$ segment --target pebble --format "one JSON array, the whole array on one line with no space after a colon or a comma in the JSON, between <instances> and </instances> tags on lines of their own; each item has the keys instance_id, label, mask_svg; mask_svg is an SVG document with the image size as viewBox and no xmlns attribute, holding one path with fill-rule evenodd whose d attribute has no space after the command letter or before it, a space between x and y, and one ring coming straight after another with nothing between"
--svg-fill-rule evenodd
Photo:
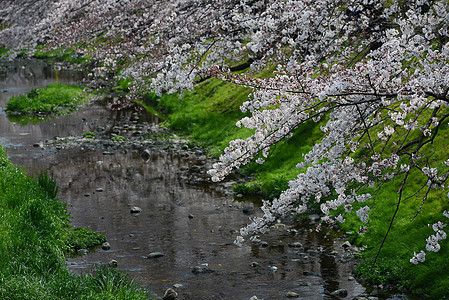
<instances>
[{"instance_id":1,"label":"pebble","mask_svg":"<svg viewBox=\"0 0 449 300\"><path fill-rule=\"evenodd\" d=\"M209 273L215 272L214 271L208 268L207 265L203 264L201 265L195 266L192 271L194 274Z\"/></svg>"},{"instance_id":2,"label":"pebble","mask_svg":"<svg viewBox=\"0 0 449 300\"><path fill-rule=\"evenodd\" d=\"M78 248L77 253L84 255L88 253L89 251L86 249L79 249Z\"/></svg>"},{"instance_id":3,"label":"pebble","mask_svg":"<svg viewBox=\"0 0 449 300\"><path fill-rule=\"evenodd\" d=\"M131 208L130 211L132 214L142 213L140 212L144 211L139 207L135 206Z\"/></svg>"},{"instance_id":4,"label":"pebble","mask_svg":"<svg viewBox=\"0 0 449 300\"><path fill-rule=\"evenodd\" d=\"M102 192L105 190L102 188L98 188L97 187L96 192Z\"/></svg>"},{"instance_id":5,"label":"pebble","mask_svg":"<svg viewBox=\"0 0 449 300\"><path fill-rule=\"evenodd\" d=\"M109 261L108 265L111 267L117 267L118 263L117 261L113 259L114 260Z\"/></svg>"},{"instance_id":6,"label":"pebble","mask_svg":"<svg viewBox=\"0 0 449 300\"><path fill-rule=\"evenodd\" d=\"M259 263L255 262L251 262L250 266L253 267L258 267L261 265Z\"/></svg>"},{"instance_id":7,"label":"pebble","mask_svg":"<svg viewBox=\"0 0 449 300\"><path fill-rule=\"evenodd\" d=\"M151 154L151 152L147 149L143 151L140 156L141 156L142 159L147 160L150 158Z\"/></svg>"},{"instance_id":8,"label":"pebble","mask_svg":"<svg viewBox=\"0 0 449 300\"><path fill-rule=\"evenodd\" d=\"M254 207L248 206L243 207L243 210L242 210L244 214L253 214L254 212Z\"/></svg>"},{"instance_id":9,"label":"pebble","mask_svg":"<svg viewBox=\"0 0 449 300\"><path fill-rule=\"evenodd\" d=\"M298 242L292 242L294 243L290 243L289 242L288 247L297 248L301 248L303 247L302 243Z\"/></svg>"},{"instance_id":10,"label":"pebble","mask_svg":"<svg viewBox=\"0 0 449 300\"><path fill-rule=\"evenodd\" d=\"M178 295L178 293L174 290L172 288L168 288L165 292L165 293L162 299L165 300L173 300L177 299Z\"/></svg>"},{"instance_id":11,"label":"pebble","mask_svg":"<svg viewBox=\"0 0 449 300\"><path fill-rule=\"evenodd\" d=\"M263 248L264 248L268 247L268 243L263 241L261 242L260 242L259 246Z\"/></svg>"},{"instance_id":12,"label":"pebble","mask_svg":"<svg viewBox=\"0 0 449 300\"><path fill-rule=\"evenodd\" d=\"M152 259L159 258L164 256L166 255L160 252L152 252L154 253L150 253L147 257L148 259Z\"/></svg>"},{"instance_id":13,"label":"pebble","mask_svg":"<svg viewBox=\"0 0 449 300\"><path fill-rule=\"evenodd\" d=\"M291 298L298 298L299 296L299 294L294 292L287 292L286 295L286 297Z\"/></svg>"},{"instance_id":14,"label":"pebble","mask_svg":"<svg viewBox=\"0 0 449 300\"><path fill-rule=\"evenodd\" d=\"M345 241L341 246L342 247L345 249L350 248L351 247L351 243L349 241Z\"/></svg>"},{"instance_id":15,"label":"pebble","mask_svg":"<svg viewBox=\"0 0 449 300\"><path fill-rule=\"evenodd\" d=\"M103 250L110 250L111 247L109 243L108 242L104 242L101 247Z\"/></svg>"},{"instance_id":16,"label":"pebble","mask_svg":"<svg viewBox=\"0 0 449 300\"><path fill-rule=\"evenodd\" d=\"M331 296L342 297L346 297L348 295L348 291L345 289L340 289L336 290L332 292L331 291Z\"/></svg>"}]
</instances>

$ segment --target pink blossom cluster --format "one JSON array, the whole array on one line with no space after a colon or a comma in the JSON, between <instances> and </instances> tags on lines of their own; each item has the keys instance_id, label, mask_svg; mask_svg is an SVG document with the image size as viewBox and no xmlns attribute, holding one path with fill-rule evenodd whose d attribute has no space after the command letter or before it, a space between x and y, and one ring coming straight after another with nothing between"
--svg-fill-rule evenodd
<instances>
[{"instance_id":1,"label":"pink blossom cluster","mask_svg":"<svg viewBox=\"0 0 449 300\"><path fill-rule=\"evenodd\" d=\"M434 230L435 234L429 236L426 240L426 247L425 247L428 252L438 252L441 247L439 243L442 240L446 239L447 235L443 229L448 224L440 221L428 226ZM410 263L417 264L425 261L426 253L422 249L418 254L415 252L413 257L410 259ZM446 210L442 213L445 217L449 218L449 214Z\"/></svg>"},{"instance_id":2,"label":"pink blossom cluster","mask_svg":"<svg viewBox=\"0 0 449 300\"><path fill-rule=\"evenodd\" d=\"M234 170L254 160L262 164L269 158L273 145L291 137L302 124L314 122L321 128L322 136L303 157L297 157L297 168L303 172L289 182L289 188L273 201L264 201L262 207L263 215L253 219L241 232L235 243L241 244L247 235L253 240L266 231L279 219L293 213L304 213L317 202L323 214L323 223L344 222L347 214L355 213L360 219L360 235L369 230L370 213L374 211L376 201L389 201L378 196L380 189L390 181L399 182L398 198L394 202L398 210L409 199L420 199L415 218L433 190L448 188L449 159L433 156L433 145L443 142L439 134L448 125L449 109L449 7L444 0L414 0L405 2L380 0L346 1L324 0L220 0L216 1L196 0L157 1L139 0L61 0L54 3L33 26L14 25L0 32L0 43L9 44L11 34L15 35L14 43L20 42L19 48L45 44L50 48L71 47L88 57L93 67L91 79L100 86L118 78L132 78L129 98L134 101L149 93L179 93L210 77L251 88L252 93L240 108L247 115L235 125L251 129L253 133L249 138L232 140L210 172L213 181L221 180ZM427 242L427 251L435 251L443 232L441 227ZM255 74L272 67L277 66L273 76L262 77ZM424 261L426 253L420 252L412 259L414 263Z\"/></svg>"}]
</instances>

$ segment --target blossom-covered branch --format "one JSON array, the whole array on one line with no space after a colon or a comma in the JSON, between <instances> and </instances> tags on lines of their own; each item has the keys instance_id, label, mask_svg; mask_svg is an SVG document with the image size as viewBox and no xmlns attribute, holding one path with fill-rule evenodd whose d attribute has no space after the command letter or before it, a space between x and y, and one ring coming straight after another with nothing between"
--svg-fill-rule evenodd
<instances>
[{"instance_id":1,"label":"blossom-covered branch","mask_svg":"<svg viewBox=\"0 0 449 300\"><path fill-rule=\"evenodd\" d=\"M220 0L156 1L134 0L59 0L32 29L19 24L0 31L0 42L8 45L10 33L19 34L22 27L21 47L33 47L37 44L47 44L52 48L71 47L88 57L95 66L90 79L100 84L122 77L131 78L130 99L140 98L149 92L174 93L193 88L195 83L212 76L254 90L240 109L248 115L235 125L253 130L251 137L232 141L209 173L214 181L221 180L234 169L254 160L261 164L270 154L270 148L293 134L301 124L316 122L321 127L322 137L304 157L298 157L298 167L302 172L276 200L263 202L263 215L243 229L236 243L241 243L246 235L256 241L258 234L266 232L275 221L293 212L303 213L312 205L319 205L325 223L344 222L346 215L354 212L360 219L360 235L368 230L369 218L379 191L388 181L401 185L388 233L401 203L413 198L420 198L413 220L421 210L430 192L448 187L449 159L434 156L432 144L441 143L441 131L446 130L449 113L449 7L445 1L414 0L405 2L380 0L345 1L325 0ZM438 223L437 235L428 241L427 251L435 251L444 235L444 223ZM254 73L277 65L275 76L268 78L255 78ZM424 261L424 251L413 256L412 263ZM249 70L243 74L234 72L248 66ZM411 175L418 185L410 184Z\"/></svg>"}]
</instances>

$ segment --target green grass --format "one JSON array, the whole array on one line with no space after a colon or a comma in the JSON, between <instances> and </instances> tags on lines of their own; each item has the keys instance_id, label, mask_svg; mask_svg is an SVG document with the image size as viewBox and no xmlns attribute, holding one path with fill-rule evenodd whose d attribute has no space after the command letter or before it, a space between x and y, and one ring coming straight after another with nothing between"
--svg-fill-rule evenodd
<instances>
[{"instance_id":1,"label":"green grass","mask_svg":"<svg viewBox=\"0 0 449 300\"><path fill-rule=\"evenodd\" d=\"M88 61L89 57L76 53L74 49L70 48L62 48L54 50L47 50L41 46L37 46L35 54L34 52L34 57L38 59L47 59L54 60L63 61L71 63L84 63Z\"/></svg>"},{"instance_id":2,"label":"green grass","mask_svg":"<svg viewBox=\"0 0 449 300\"><path fill-rule=\"evenodd\" d=\"M114 136L109 139L112 141L123 142L127 139L125 137L118 135Z\"/></svg>"},{"instance_id":3,"label":"green grass","mask_svg":"<svg viewBox=\"0 0 449 300\"><path fill-rule=\"evenodd\" d=\"M234 125L244 115L240 112L239 107L242 103L242 99L246 99L250 91L248 88L237 87L214 79L201 83L193 92L186 92L181 99L178 95L163 95L160 99L154 95L149 96L147 104L153 104L157 110L167 114L167 123L169 127L178 131L183 134L188 136L198 143L205 146L210 147L212 152L217 155L232 139L248 137L251 132L250 130L241 130Z\"/></svg>"},{"instance_id":4,"label":"green grass","mask_svg":"<svg viewBox=\"0 0 449 300\"><path fill-rule=\"evenodd\" d=\"M73 229L68 232L68 237L67 242L68 248L68 252L72 253L80 249L86 249L98 246L105 242L106 242L106 237L102 234L93 231L86 228L79 227Z\"/></svg>"},{"instance_id":5,"label":"green grass","mask_svg":"<svg viewBox=\"0 0 449 300\"><path fill-rule=\"evenodd\" d=\"M83 133L83 138L85 138L92 139L96 137L96 134L93 132L88 131Z\"/></svg>"},{"instance_id":6,"label":"green grass","mask_svg":"<svg viewBox=\"0 0 449 300\"><path fill-rule=\"evenodd\" d=\"M4 149L0 146L0 299L7 299L150 299L149 295L129 280L127 276L113 269L105 267L100 267L91 274L79 276L69 272L66 266L65 257L68 247L69 238L74 236L69 230L68 215L65 204L61 202L55 197L57 190L54 180L46 175L41 175L36 179L29 177L20 169L12 165L6 156Z\"/></svg>"},{"instance_id":7,"label":"green grass","mask_svg":"<svg viewBox=\"0 0 449 300\"><path fill-rule=\"evenodd\" d=\"M2 46L0 48L0 58L4 56L10 49L8 48L6 48Z\"/></svg>"},{"instance_id":8,"label":"green grass","mask_svg":"<svg viewBox=\"0 0 449 300\"><path fill-rule=\"evenodd\" d=\"M394 180L383 186L376 198L374 208L370 213L370 220L368 232L364 236L352 235L353 240L360 245L366 245L366 249L363 253L364 262L357 269L358 276L366 278L373 284L386 283L396 284L405 291L412 291L418 294L424 294L427 298L436 299L449 298L449 269L448 265L449 249L449 243L447 239L440 241L441 249L438 253L427 254L425 263L415 265L409 262L415 252L425 251L426 239L435 232L426 225L440 221L447 221L442 215L443 210L449 210L449 203L447 197L447 191L434 190L430 192L419 213L415 219L411 221L421 205L423 192L409 199L403 200L400 204L398 213L394 220L392 228L380 252L378 263L371 269L372 259L377 253L390 223L398 202L398 193L403 177ZM447 160L448 152L446 144L449 137L449 130L448 126L442 126L433 144L429 144L424 150L434 154L429 155L429 163ZM420 187L426 183L426 179L416 171L411 173L404 189L404 199L411 195ZM346 220L341 226L344 231L356 231L361 224L357 217L354 215ZM358 206L354 206L354 210L358 210Z\"/></svg>"},{"instance_id":9,"label":"green grass","mask_svg":"<svg viewBox=\"0 0 449 300\"><path fill-rule=\"evenodd\" d=\"M6 106L6 112L10 115L25 115L29 116L42 115L60 115L69 114L77 109L79 106L87 101L87 94L83 93L83 87L63 84L53 84L41 89L32 89L26 95L15 96L10 98Z\"/></svg>"}]
</instances>

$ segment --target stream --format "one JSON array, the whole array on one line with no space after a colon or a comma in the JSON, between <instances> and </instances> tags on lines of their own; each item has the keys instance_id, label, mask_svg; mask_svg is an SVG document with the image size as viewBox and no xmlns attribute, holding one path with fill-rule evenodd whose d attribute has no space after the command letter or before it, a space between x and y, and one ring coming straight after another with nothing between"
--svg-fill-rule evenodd
<instances>
[{"instance_id":1,"label":"stream","mask_svg":"<svg viewBox=\"0 0 449 300\"><path fill-rule=\"evenodd\" d=\"M66 259L68 266L75 273L91 272L94 266L115 260L119 269L143 286L161 297L166 289L175 286L180 299L251 299L287 299L287 295L304 299L336 299L331 293L342 288L348 292L347 299L366 294L366 290L352 276L354 261L351 250L341 246L344 241L313 230L314 226L308 222L298 224L292 221L277 225L271 234L263 238L264 244L246 244L242 247L235 246L233 242L239 229L249 221L249 217L261 212L251 201L236 201L229 189L230 183L212 184L205 176L205 171L212 161L205 156L202 149L183 146L183 141L173 141L169 146L148 145L119 147L106 143L94 146L82 145L75 147L45 147L42 143L57 137L80 136L87 131L108 133L117 126L131 136L136 130L147 132L159 121L157 117L143 113L137 116L131 111L111 111L109 97L92 103L70 116L46 120L33 124L20 119L10 120L5 113L6 102L11 96L26 93L29 89L43 87L56 81L60 83L75 83L81 80L82 74L73 70L64 70L40 61L2 62L0 72L0 144L5 147L12 162L21 166L32 176L45 170L55 178L59 186L59 198L67 203L73 226L88 228L106 235L111 250L95 249L84 255ZM163 256L149 260L148 255L159 251ZM130 212L131 207L139 207L142 211L136 215ZM146 160L140 155L148 148ZM192 178L206 178L192 182Z\"/></svg>"}]
</instances>

